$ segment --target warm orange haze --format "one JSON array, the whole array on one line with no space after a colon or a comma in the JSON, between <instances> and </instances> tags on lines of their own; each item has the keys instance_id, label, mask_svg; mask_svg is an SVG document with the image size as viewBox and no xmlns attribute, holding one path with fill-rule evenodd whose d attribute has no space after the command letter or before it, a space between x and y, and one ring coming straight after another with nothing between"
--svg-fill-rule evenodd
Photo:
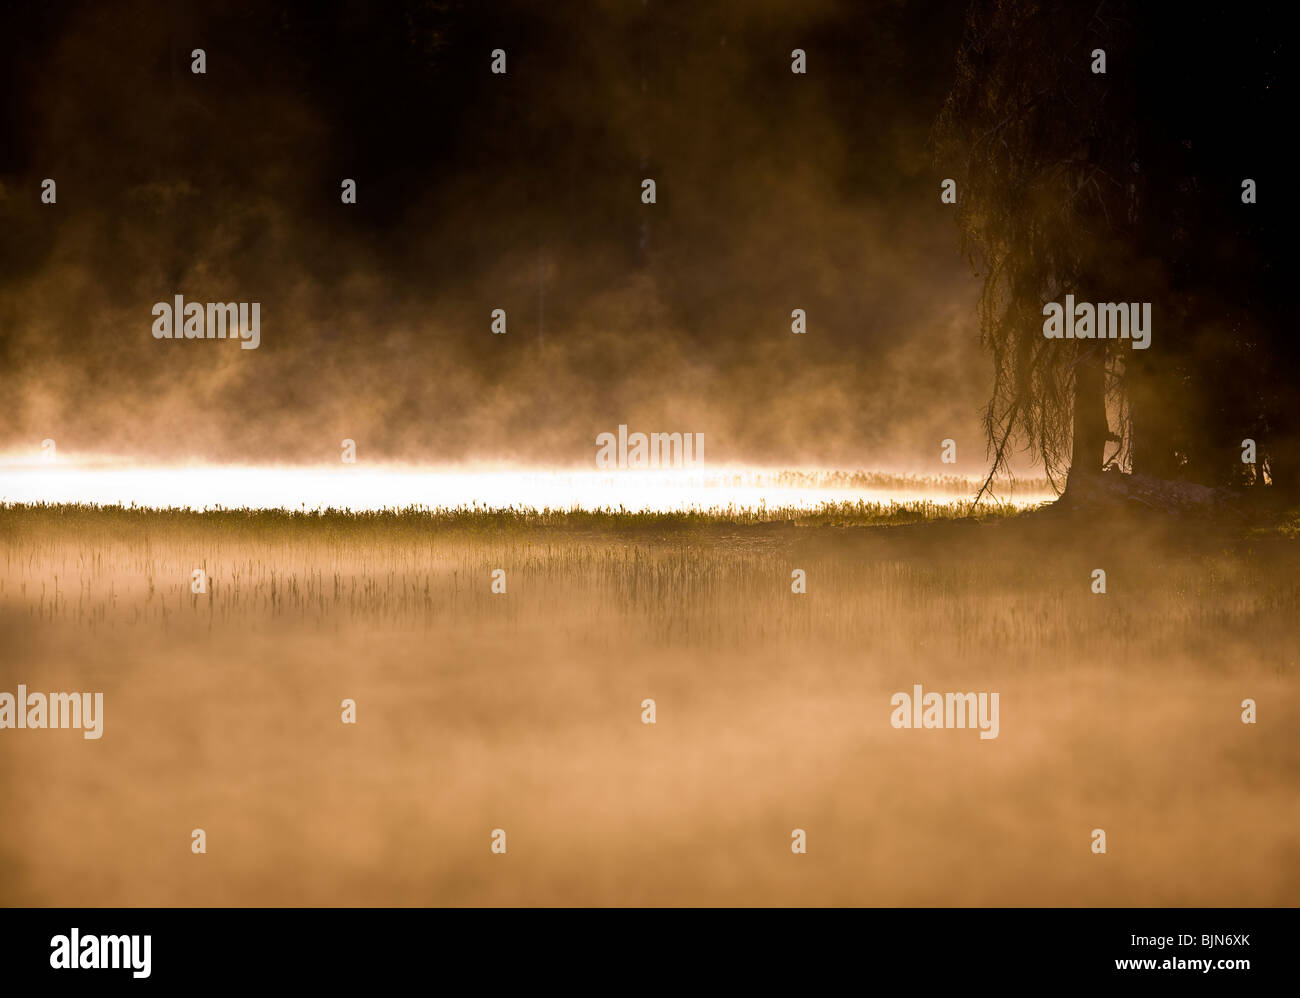
<instances>
[{"instance_id":1,"label":"warm orange haze","mask_svg":"<svg viewBox=\"0 0 1300 998\"><path fill-rule=\"evenodd\" d=\"M680 513L430 511L311 514L276 511L152 512L117 508L8 506L0 511L0 689L103 690L102 734L94 741L68 730L1 732L3 904L79 905L498 904L1238 905L1291 903L1300 885L1300 814L1292 785L1300 749L1289 725L1239 723L1243 696L1280 718L1294 711L1294 542L1289 532L1221 542L1119 521L1107 546L1070 540L1081 524L968 506L938 492L929 501ZM901 730L890 725L892 695L913 689L998 691L1002 708L995 739L967 730ZM1094 596L1087 581L1097 563L1108 566L1111 591ZM1104 826L1111 853L1090 854L1088 835ZM206 855L187 848L192 828L206 831ZM807 854L791 854L792 829L806 832ZM488 850L493 829L508 835L505 855ZM356 725L340 723L344 700L355 702ZM206 573L207 593L191 592L194 569ZM794 569L806 573L806 593L792 592ZM655 724L642 723L646 698L655 700Z\"/></svg>"},{"instance_id":2,"label":"warm orange haze","mask_svg":"<svg viewBox=\"0 0 1300 998\"><path fill-rule=\"evenodd\" d=\"M250 981L343 991L349 967L367 988L434 951L447 978L482 949L474 915L384 908L835 907L844 942L780 910L733 948L698 930L663 948L610 913L561 912L510 936L509 966L603 984L644 965L683 981L711 969L741 991L746 967L796 993L845 962L926 967L998 989L1146 972L1295 973L1281 919L1300 903L1300 412L1289 194L1290 38L1274 5L1208 0L1181 14L1131 0L591 0L580 5L510 0L6 1L0 11L0 424L0 966L44 973L33 995L140 974L169 992ZM790 989L767 973L783 954L797 969ZM140 966L105 965L130 940Z\"/></svg>"}]
</instances>

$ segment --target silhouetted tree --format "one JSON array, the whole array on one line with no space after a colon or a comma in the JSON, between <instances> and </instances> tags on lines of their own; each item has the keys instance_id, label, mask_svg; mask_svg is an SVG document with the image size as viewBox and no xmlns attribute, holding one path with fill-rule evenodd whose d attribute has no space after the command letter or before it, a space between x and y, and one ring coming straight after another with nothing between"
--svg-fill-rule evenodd
<instances>
[{"instance_id":1,"label":"silhouetted tree","mask_svg":"<svg viewBox=\"0 0 1300 998\"><path fill-rule=\"evenodd\" d=\"M1275 269L1281 250L1275 210L1241 203L1241 179L1272 171L1267 136L1277 133L1276 98L1268 94L1280 62L1280 48L1268 46L1265 23L1278 17L1233 6L1178 16L1118 0L1092 5L1039 0L977 0L969 11L954 84L935 129L936 156L946 174L958 180L957 218L964 248L984 281L978 309L982 340L994 358L994 386L985 418L992 459L990 478L1006 468L1013 444L1023 442L1062 492L1108 465L1218 485L1241 481L1240 440L1254 434L1277 482L1294 478L1300 453L1283 398L1294 378L1296 350L1280 334L1280 294ZM1124 340L1047 340L1042 333L1042 305L1068 293L1083 301L1152 301L1155 326L1150 350L1136 351ZM1093 72L1096 50L1105 52L1105 73Z\"/></svg>"}]
</instances>

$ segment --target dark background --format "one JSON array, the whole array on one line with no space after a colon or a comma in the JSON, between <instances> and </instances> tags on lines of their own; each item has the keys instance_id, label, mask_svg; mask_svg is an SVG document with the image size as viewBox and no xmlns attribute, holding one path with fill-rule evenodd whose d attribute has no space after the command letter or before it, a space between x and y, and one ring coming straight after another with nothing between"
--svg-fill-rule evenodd
<instances>
[{"instance_id":1,"label":"dark background","mask_svg":"<svg viewBox=\"0 0 1300 998\"><path fill-rule=\"evenodd\" d=\"M960 470L979 470L985 459L978 418L988 381L970 308L978 286L960 255L927 138L950 82L963 5L884 3L615 3L11 3L0 17L0 369L7 395L0 449L27 454L50 436L64 453L86 451L165 459L335 461L342 436L357 439L362 457L434 461L487 458L588 465L597 433L623 423L645 430L704 432L711 460L955 470L938 462L940 440L957 439ZM153 340L151 306L178 293L193 301L261 301L262 346ZM499 306L510 316L507 337L489 334L489 313ZM42 178L58 181L58 205L39 203ZM790 335L794 307L808 311L809 335ZM358 181L358 205L340 204L341 179ZM640 204L641 178L657 180L658 204ZM507 50L508 74L489 73L491 49ZM808 75L790 73L790 51L807 51ZM207 75L190 73L191 49L206 49Z\"/></svg>"}]
</instances>

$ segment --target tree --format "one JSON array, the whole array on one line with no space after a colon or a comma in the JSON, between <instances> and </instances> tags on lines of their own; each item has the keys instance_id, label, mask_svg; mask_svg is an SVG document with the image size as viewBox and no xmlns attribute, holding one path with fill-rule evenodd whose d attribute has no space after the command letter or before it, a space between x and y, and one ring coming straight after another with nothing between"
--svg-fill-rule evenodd
<instances>
[{"instance_id":1,"label":"tree","mask_svg":"<svg viewBox=\"0 0 1300 998\"><path fill-rule=\"evenodd\" d=\"M1100 474L1107 457L1107 443L1121 436L1110 431L1106 393L1124 376L1118 341L1048 340L1042 335L1042 304L1088 288L1083 300L1104 300L1102 290L1115 287L1126 262L1126 228L1134 214L1135 189L1130 180L1133 140L1127 81L1110 67L1124 66L1125 5L1094 10L1032 0L996 0L972 5L957 60L957 78L936 126L936 154L958 180L957 219L964 249L984 282L978 308L982 342L994 358L994 385L984 421L992 456L990 478L1007 469L1013 442L1022 437L1059 493L1080 476ZM1096 49L1105 51L1107 73L1093 73Z\"/></svg>"},{"instance_id":2,"label":"tree","mask_svg":"<svg viewBox=\"0 0 1300 998\"><path fill-rule=\"evenodd\" d=\"M1264 272L1281 254L1279 230L1268 210L1242 211L1241 177L1269 166L1262 135L1275 106L1259 99L1280 65L1280 48L1260 45L1260 15L1225 5L1205 16L1177 16L1120 0L1085 6L1048 0L977 0L969 10L954 84L936 125L934 148L946 174L958 179L957 219L963 247L983 281L978 313L982 341L993 357L994 384L985 419L992 461L989 480L1007 468L1013 444L1023 443L1061 493L1088 482L1108 465L1216 485L1242 480L1238 444L1244 436L1259 436L1274 479L1300 482L1300 450L1284 398L1295 378L1296 350L1281 332L1279 283ZM1151 350L1135 351L1123 340L1047 340L1042 335L1042 305L1068 293L1084 301L1151 301L1157 321Z\"/></svg>"}]
</instances>

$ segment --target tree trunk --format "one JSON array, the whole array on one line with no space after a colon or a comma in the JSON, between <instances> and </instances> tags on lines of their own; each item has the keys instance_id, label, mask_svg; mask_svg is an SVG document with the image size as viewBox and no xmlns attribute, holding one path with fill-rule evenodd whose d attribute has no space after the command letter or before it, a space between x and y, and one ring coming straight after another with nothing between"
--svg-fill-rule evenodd
<instances>
[{"instance_id":1,"label":"tree trunk","mask_svg":"<svg viewBox=\"0 0 1300 998\"><path fill-rule=\"evenodd\" d=\"M1282 432L1273 436L1267 443L1270 475L1273 487L1279 499L1289 504L1300 503L1300 442L1289 426L1283 425Z\"/></svg>"},{"instance_id":2,"label":"tree trunk","mask_svg":"<svg viewBox=\"0 0 1300 998\"><path fill-rule=\"evenodd\" d=\"M1071 466L1067 477L1066 496L1095 487L1102 470L1109 430L1105 404L1104 354L1097 342L1079 342L1079 352L1074 371L1074 387Z\"/></svg>"}]
</instances>

